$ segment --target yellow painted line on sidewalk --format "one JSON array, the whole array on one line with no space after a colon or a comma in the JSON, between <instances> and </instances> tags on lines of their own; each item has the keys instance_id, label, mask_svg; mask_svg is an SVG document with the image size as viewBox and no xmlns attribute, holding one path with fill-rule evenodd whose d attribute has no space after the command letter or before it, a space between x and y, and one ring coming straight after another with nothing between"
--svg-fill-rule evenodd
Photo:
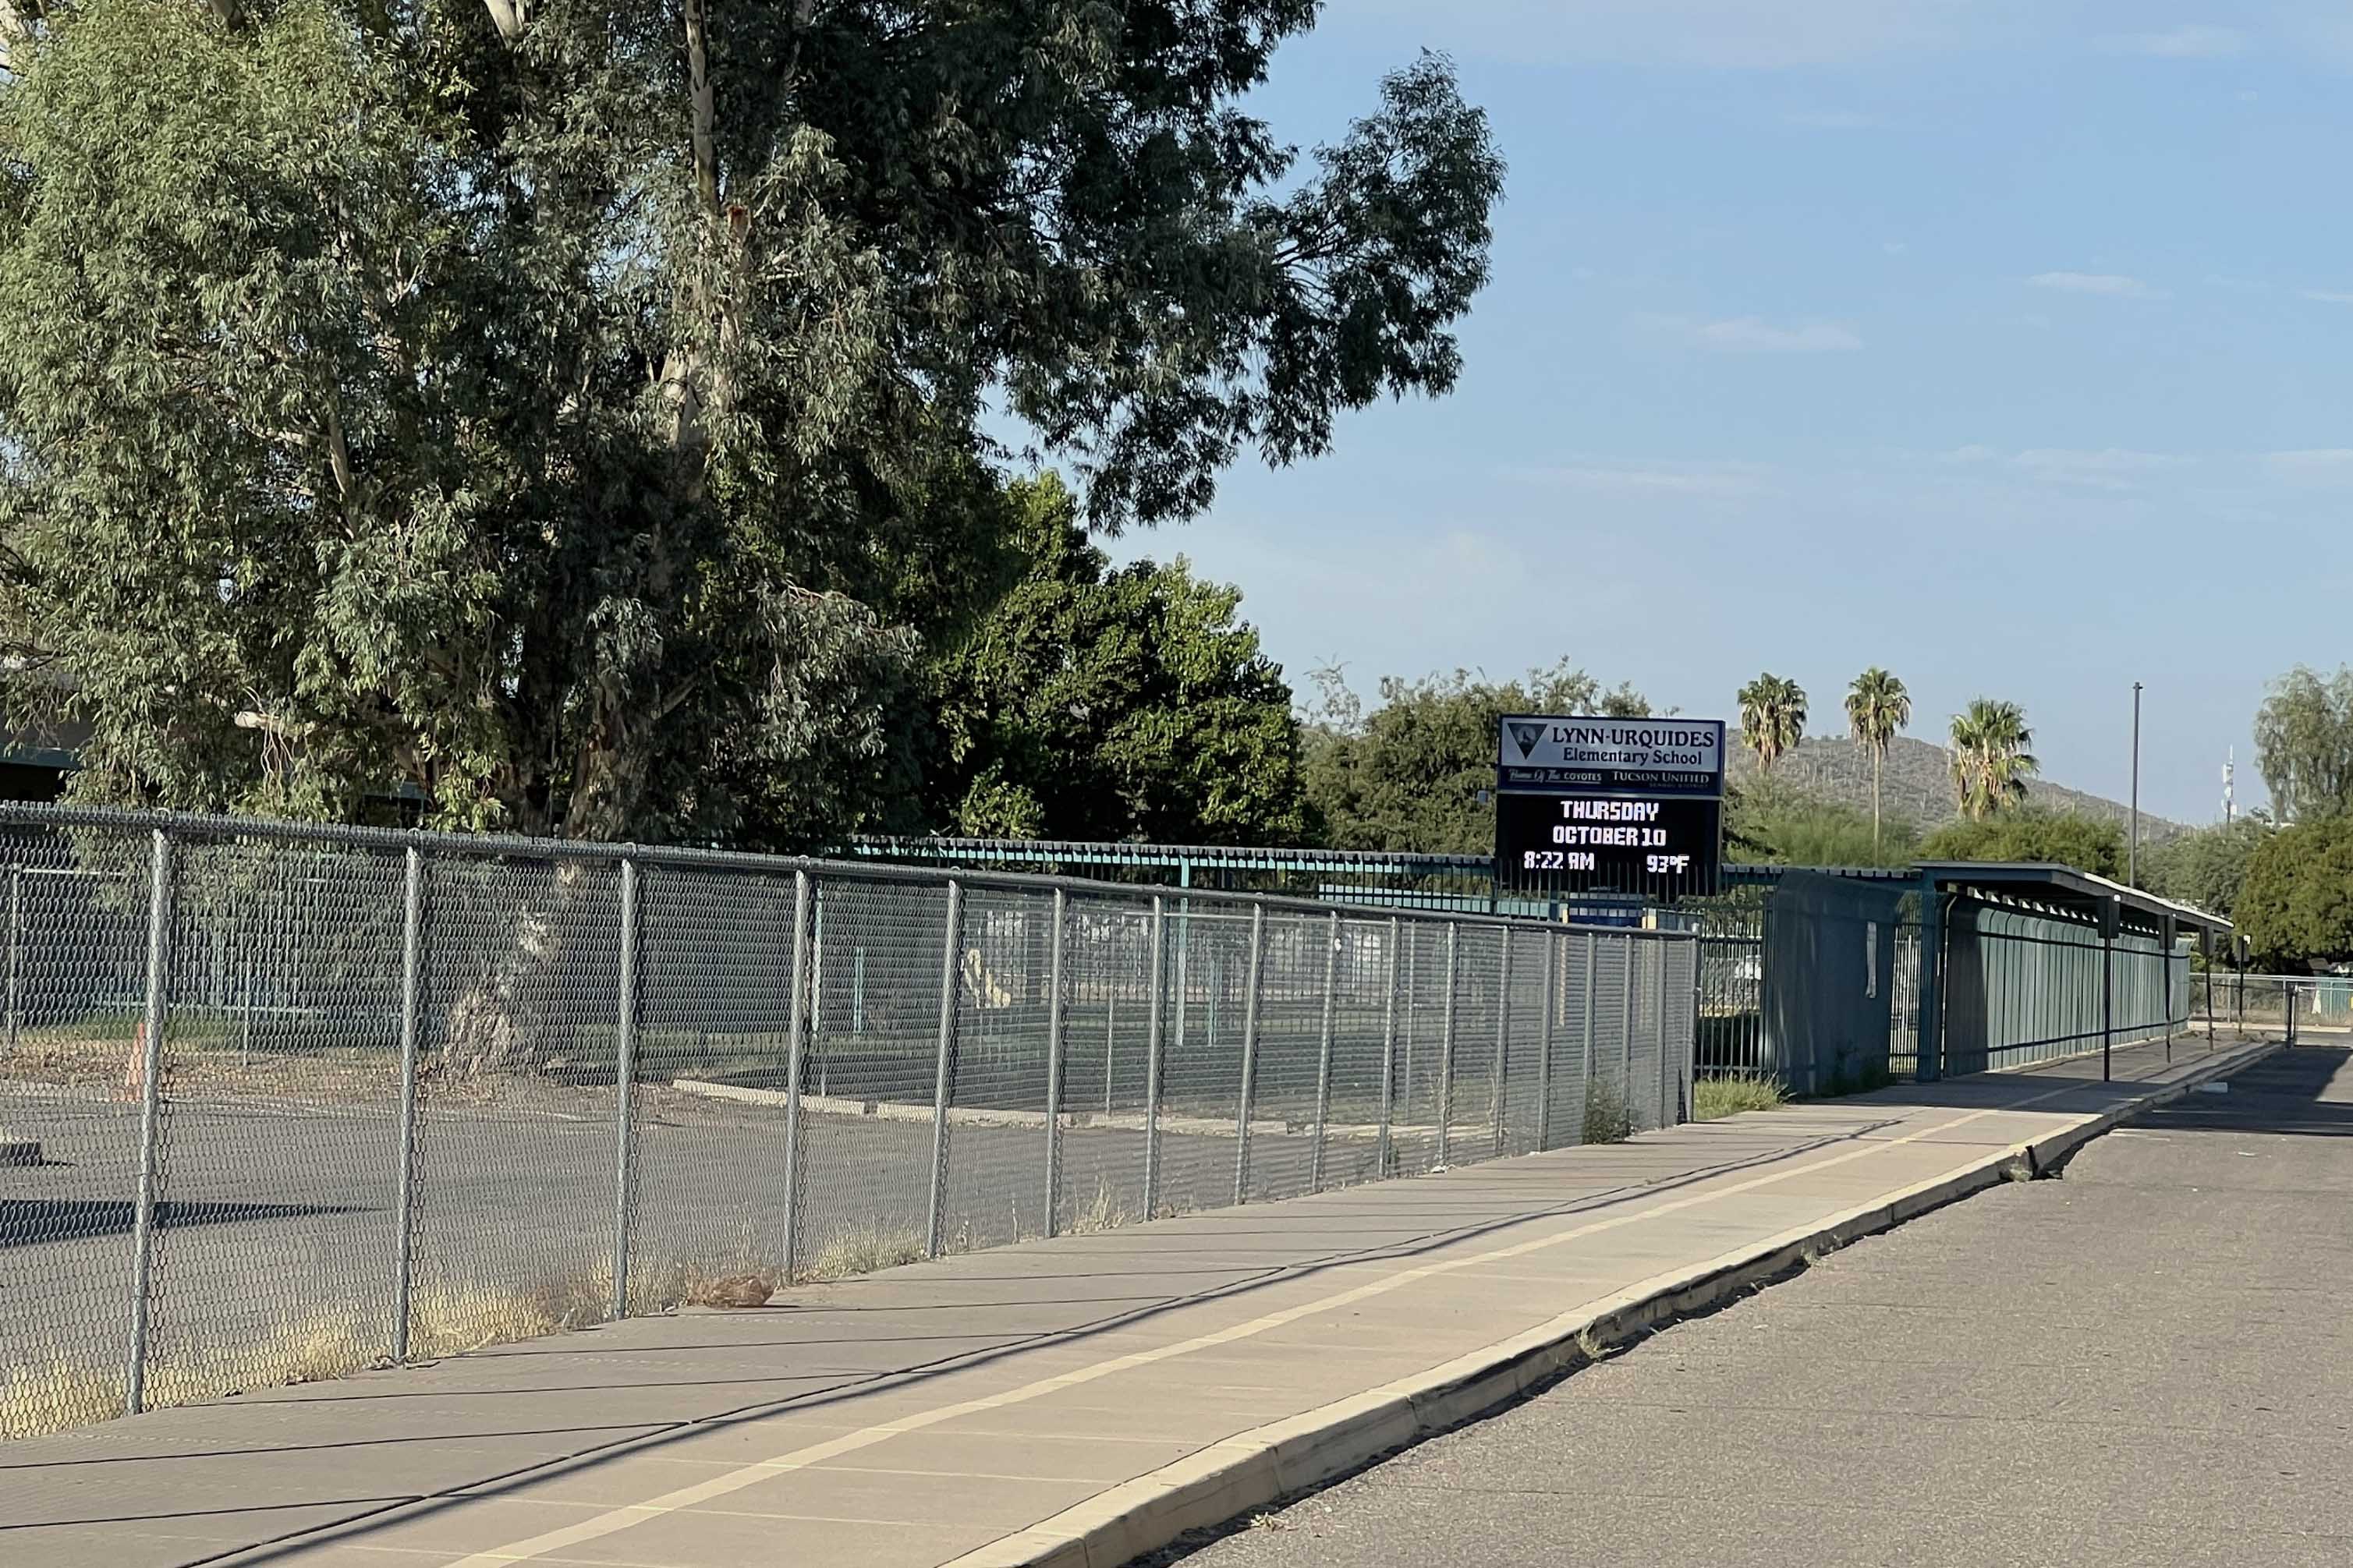
<instances>
[{"instance_id":1,"label":"yellow painted line on sidewalk","mask_svg":"<svg viewBox=\"0 0 2353 1568\"><path fill-rule=\"evenodd\" d=\"M639 1503L621 1505L562 1528L453 1560L451 1568L491 1568L543 1558L749 1488L764 1480L800 1470L965 1416L1019 1405L1124 1372L1266 1333L1295 1321L1384 1295L1417 1281L1532 1254L1879 1154L1989 1117L2014 1113L2082 1089L2073 1084L2012 1104L1981 1109L1894 1139L1579 1226L1567 1231L1457 1258L1408 1268L1364 1285L1155 1349L1113 1357L1080 1369L867 1427L747 1464Z\"/></svg>"}]
</instances>

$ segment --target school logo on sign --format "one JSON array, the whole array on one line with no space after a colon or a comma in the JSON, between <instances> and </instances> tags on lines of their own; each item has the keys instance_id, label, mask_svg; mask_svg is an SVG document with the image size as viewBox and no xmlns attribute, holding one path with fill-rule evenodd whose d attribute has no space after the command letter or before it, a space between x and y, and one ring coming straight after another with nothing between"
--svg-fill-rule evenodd
<instances>
[{"instance_id":1,"label":"school logo on sign","mask_svg":"<svg viewBox=\"0 0 2353 1568\"><path fill-rule=\"evenodd\" d=\"M1539 724L1512 723L1509 727L1523 760L1527 759L1544 735L1545 726Z\"/></svg>"}]
</instances>

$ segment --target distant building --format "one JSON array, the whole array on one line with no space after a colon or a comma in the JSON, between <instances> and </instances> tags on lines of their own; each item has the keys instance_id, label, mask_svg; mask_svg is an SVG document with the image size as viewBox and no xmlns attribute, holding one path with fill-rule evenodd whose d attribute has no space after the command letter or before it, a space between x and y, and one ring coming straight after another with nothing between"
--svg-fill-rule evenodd
<instances>
[{"instance_id":1,"label":"distant building","mask_svg":"<svg viewBox=\"0 0 2353 1568\"><path fill-rule=\"evenodd\" d=\"M77 725L34 731L0 731L0 802L46 802L57 800L62 793L67 775L79 765L79 752L89 738L88 726Z\"/></svg>"}]
</instances>

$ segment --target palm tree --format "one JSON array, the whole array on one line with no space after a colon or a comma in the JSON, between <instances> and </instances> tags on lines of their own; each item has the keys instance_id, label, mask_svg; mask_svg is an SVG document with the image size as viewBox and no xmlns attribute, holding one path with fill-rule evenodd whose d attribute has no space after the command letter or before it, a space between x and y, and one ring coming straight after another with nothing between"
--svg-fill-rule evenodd
<instances>
[{"instance_id":1,"label":"palm tree","mask_svg":"<svg viewBox=\"0 0 2353 1568\"><path fill-rule=\"evenodd\" d=\"M1958 805L1967 816L1976 820L2020 802L2026 794L2026 779L2039 772L2039 761L2026 749L2033 739L2019 704L1976 698L1952 722L1953 770Z\"/></svg>"},{"instance_id":2,"label":"palm tree","mask_svg":"<svg viewBox=\"0 0 2353 1568\"><path fill-rule=\"evenodd\" d=\"M1767 671L1743 687L1736 695L1740 710L1743 740L1758 758L1760 770L1768 774L1775 762L1802 741L1808 714L1806 693L1794 680L1775 677Z\"/></svg>"},{"instance_id":3,"label":"palm tree","mask_svg":"<svg viewBox=\"0 0 2353 1568\"><path fill-rule=\"evenodd\" d=\"M1873 760L1873 849L1880 845L1882 816L1882 782L1883 763L1894 735L1908 726L1912 714L1912 703L1903 681L1874 665L1853 680L1844 703L1852 739L1869 751Z\"/></svg>"}]
</instances>

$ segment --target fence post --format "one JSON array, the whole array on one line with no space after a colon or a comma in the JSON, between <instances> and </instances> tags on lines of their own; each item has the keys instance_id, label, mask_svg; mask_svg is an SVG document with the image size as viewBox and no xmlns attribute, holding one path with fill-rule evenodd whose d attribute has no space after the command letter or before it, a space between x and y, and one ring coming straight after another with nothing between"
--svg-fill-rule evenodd
<instances>
[{"instance_id":1,"label":"fence post","mask_svg":"<svg viewBox=\"0 0 2353 1568\"><path fill-rule=\"evenodd\" d=\"M638 966L640 940L640 874L635 859L624 859L621 864L621 946L617 1026L617 1163L611 1320L618 1322L627 1316L635 1159L633 1115L634 1059L638 1008Z\"/></svg>"},{"instance_id":2,"label":"fence post","mask_svg":"<svg viewBox=\"0 0 2353 1568\"><path fill-rule=\"evenodd\" d=\"M1620 1074L1618 1085L1620 1109L1627 1136L1637 1130L1634 1119L1634 1088L1631 1079L1631 1052L1639 999L1634 962L1635 939L1629 933L1619 937L1621 946L1621 992L1623 1009L1620 1023Z\"/></svg>"},{"instance_id":3,"label":"fence post","mask_svg":"<svg viewBox=\"0 0 2353 1568\"><path fill-rule=\"evenodd\" d=\"M1252 904L1241 1056L1241 1070L1237 1119L1237 1150L1234 1202L1238 1205L1247 1202L1250 1149L1250 1123L1253 1117L1256 1056L1259 1044L1261 982L1264 949L1264 905Z\"/></svg>"},{"instance_id":4,"label":"fence post","mask_svg":"<svg viewBox=\"0 0 2353 1568\"><path fill-rule=\"evenodd\" d=\"M1687 1046L1682 1056L1678 1082L1680 1094L1679 1117L1684 1121L1695 1116L1695 1087L1696 1063L1703 1014L1702 975L1704 959L1704 949L1695 938L1690 950L1693 973L1691 991L1690 1033ZM1891 981L1890 1008L1894 1005ZM1894 942L1894 931L1891 924L1889 941Z\"/></svg>"},{"instance_id":5,"label":"fence post","mask_svg":"<svg viewBox=\"0 0 2353 1568\"><path fill-rule=\"evenodd\" d=\"M1179 899L1175 926L1175 948L1173 970L1174 992L1172 1016L1174 1050L1181 1061L1186 1052L1189 1017L1191 904L1189 898ZM1191 887L1191 863L1186 859L1179 866L1179 886Z\"/></svg>"},{"instance_id":6,"label":"fence post","mask_svg":"<svg viewBox=\"0 0 2353 1568\"><path fill-rule=\"evenodd\" d=\"M1506 1150L1506 1080L1511 1006L1511 989L1514 933L1507 926L1502 933L1498 994L1498 1020L1490 1106L1493 1154L1501 1156Z\"/></svg>"},{"instance_id":7,"label":"fence post","mask_svg":"<svg viewBox=\"0 0 2353 1568\"><path fill-rule=\"evenodd\" d=\"M391 1358L396 1365L407 1363L412 1312L415 1227L415 1177L417 1135L417 1096L423 931L422 857L413 844L405 853L404 927L400 1037L401 1068L399 1144L396 1200L396 1274Z\"/></svg>"},{"instance_id":8,"label":"fence post","mask_svg":"<svg viewBox=\"0 0 2353 1568\"><path fill-rule=\"evenodd\" d=\"M1542 1046L1538 1067L1537 1151L1542 1152L1552 1147L1552 1086L1553 1060L1557 1037L1556 1018L1560 1008L1563 976L1563 952L1561 940L1557 933L1546 933L1546 977Z\"/></svg>"},{"instance_id":9,"label":"fence post","mask_svg":"<svg viewBox=\"0 0 2353 1568\"><path fill-rule=\"evenodd\" d=\"M140 1042L141 1100L140 1148L133 1229L132 1315L126 1384L126 1410L140 1415L145 1406L145 1375L151 1323L157 1194L160 1177L160 1094L171 943L173 846L164 830L156 828L151 835L151 879L144 1006Z\"/></svg>"},{"instance_id":10,"label":"fence post","mask_svg":"<svg viewBox=\"0 0 2353 1568\"><path fill-rule=\"evenodd\" d=\"M2216 1005L2213 990L2213 961L2211 928L2201 928L2199 934L2202 974L2206 992L2205 1019L2210 1050L2215 1042L2215 1017Z\"/></svg>"},{"instance_id":11,"label":"fence post","mask_svg":"<svg viewBox=\"0 0 2353 1568\"><path fill-rule=\"evenodd\" d=\"M1941 1000L1939 990L1944 952L1944 917L1934 873L1923 873L1915 891L1919 901L1919 936L1918 977L1915 1003L1918 1011L1915 1059L1915 1079L1922 1084L1937 1080L1941 1071Z\"/></svg>"},{"instance_id":12,"label":"fence post","mask_svg":"<svg viewBox=\"0 0 2353 1568\"><path fill-rule=\"evenodd\" d=\"M1446 930L1446 957L1445 994L1441 1016L1441 1052L1438 1131L1438 1166L1442 1169L1449 1166L1455 1078L1455 1051L1459 963L1459 923L1449 921Z\"/></svg>"},{"instance_id":13,"label":"fence post","mask_svg":"<svg viewBox=\"0 0 2353 1568\"><path fill-rule=\"evenodd\" d=\"M1050 1238L1056 1235L1061 1173L1060 1120L1065 1072L1066 988L1065 966L1067 909L1067 891L1057 887L1052 897L1049 939L1049 989L1047 1020L1046 1164L1043 1235Z\"/></svg>"},{"instance_id":14,"label":"fence post","mask_svg":"<svg viewBox=\"0 0 2353 1568\"><path fill-rule=\"evenodd\" d=\"M1588 930L1584 934L1585 961L1581 1018L1579 1074L1581 1115L1576 1136L1581 1145L1587 1139L1592 1102L1596 1009L1599 956L1598 932Z\"/></svg>"},{"instance_id":15,"label":"fence post","mask_svg":"<svg viewBox=\"0 0 2353 1568\"><path fill-rule=\"evenodd\" d=\"M2161 917L2161 947L2160 983L2163 989L2163 1006L2166 1023L2165 1048L2168 1064L2171 1065L2173 1055L2172 1042L2176 1028L2171 984L2171 971L2178 951L2178 926L2174 917L2168 913ZM2185 1033L2188 1028L2188 995L2185 983L2184 1010L2179 1028Z\"/></svg>"},{"instance_id":16,"label":"fence post","mask_svg":"<svg viewBox=\"0 0 2353 1568\"><path fill-rule=\"evenodd\" d=\"M18 1048L20 1034L23 929L22 909L23 867L11 865L9 879L8 943L6 984L6 1039L8 1051L12 1054Z\"/></svg>"},{"instance_id":17,"label":"fence post","mask_svg":"<svg viewBox=\"0 0 2353 1568\"><path fill-rule=\"evenodd\" d=\"M1652 1010L1659 1088L1659 1129L1663 1130L1675 1124L1672 1108L1665 1021L1669 992L1668 956L1671 950L1662 938L1652 942L1651 960L1656 972L1655 1005Z\"/></svg>"},{"instance_id":18,"label":"fence post","mask_svg":"<svg viewBox=\"0 0 2353 1568\"><path fill-rule=\"evenodd\" d=\"M815 890L810 935L811 981L808 992L808 1034L812 1039L822 1037L826 944L824 941L825 903L820 888ZM819 1095L828 1093L828 1070L821 1060Z\"/></svg>"},{"instance_id":19,"label":"fence post","mask_svg":"<svg viewBox=\"0 0 2353 1568\"><path fill-rule=\"evenodd\" d=\"M1387 980L1385 1001L1382 1073L1377 1138L1377 1179L1388 1179L1391 1173L1398 1040L1398 1011L1399 973L1398 944L1402 932L1401 921L1392 916L1388 927Z\"/></svg>"},{"instance_id":20,"label":"fence post","mask_svg":"<svg viewBox=\"0 0 2353 1568\"><path fill-rule=\"evenodd\" d=\"M2112 1079L2113 1016L2113 966L2115 941L2118 914L2118 900L2112 894L2105 900L2102 910L2102 1033L2103 1082Z\"/></svg>"},{"instance_id":21,"label":"fence post","mask_svg":"<svg viewBox=\"0 0 2353 1568\"><path fill-rule=\"evenodd\" d=\"M1412 1121L1414 1083L1413 1065L1414 1048L1414 1022L1417 1005L1417 967L1413 939L1408 935L1403 938L1405 942L1402 1016L1401 1119L1409 1124Z\"/></svg>"},{"instance_id":22,"label":"fence post","mask_svg":"<svg viewBox=\"0 0 2353 1568\"><path fill-rule=\"evenodd\" d=\"M1322 1191L1325 1154L1326 1131L1329 1111L1337 963L1341 939L1340 917L1335 910L1329 918L1320 1029L1316 1098L1311 1160L1310 1192Z\"/></svg>"},{"instance_id":23,"label":"fence post","mask_svg":"<svg viewBox=\"0 0 2353 1568\"><path fill-rule=\"evenodd\" d=\"M1166 984L1166 920L1165 897L1155 895L1152 909L1151 971L1148 984L1145 1127L1144 1219L1150 1220L1157 1210L1159 1181L1159 1111L1162 1089L1164 1040L1163 1026Z\"/></svg>"},{"instance_id":24,"label":"fence post","mask_svg":"<svg viewBox=\"0 0 2353 1568\"><path fill-rule=\"evenodd\" d=\"M239 1003L240 1022L239 1034L239 1064L241 1068L248 1064L251 1050L255 1000L256 976L253 952L255 932L249 927L239 931L240 923L232 916L232 929L241 939L237 943L242 964Z\"/></svg>"},{"instance_id":25,"label":"fence post","mask_svg":"<svg viewBox=\"0 0 2353 1568\"><path fill-rule=\"evenodd\" d=\"M795 872L794 921L788 1006L787 1069L785 1135L783 1269L785 1284L789 1284L797 1277L800 1239L802 1100L805 1085L808 1026L811 1022L809 1004L812 908L816 889L807 869Z\"/></svg>"},{"instance_id":26,"label":"fence post","mask_svg":"<svg viewBox=\"0 0 2353 1568\"><path fill-rule=\"evenodd\" d=\"M939 999L930 1185L924 1258L937 1258L944 1247L948 1152L948 1114L960 994L964 889L960 881L951 879L947 884L948 900L943 948L943 970Z\"/></svg>"}]
</instances>

